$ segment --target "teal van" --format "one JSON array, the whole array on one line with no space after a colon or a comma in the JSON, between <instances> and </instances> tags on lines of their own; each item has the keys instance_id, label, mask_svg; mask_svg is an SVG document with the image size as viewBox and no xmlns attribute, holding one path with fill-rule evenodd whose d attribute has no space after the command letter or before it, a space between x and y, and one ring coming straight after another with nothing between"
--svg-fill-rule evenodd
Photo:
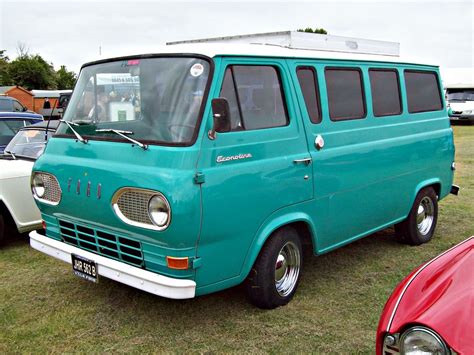
<instances>
[{"instance_id":1,"label":"teal van","mask_svg":"<svg viewBox=\"0 0 474 355\"><path fill-rule=\"evenodd\" d=\"M318 256L394 224L398 240L415 246L432 239L437 221L438 201L458 189L453 185L454 155L453 135L445 105L438 67L405 62L396 57L327 52L252 45L236 46L208 45L169 46L160 54L121 57L85 64L82 68L62 124L35 165L31 180L33 193L42 214L45 230L30 233L32 248L71 264L75 275L95 282L102 276L163 297L183 299L211 293L245 282L250 301L260 308L273 308L289 303L297 288L301 273L303 250L310 250Z\"/></svg>"}]
</instances>

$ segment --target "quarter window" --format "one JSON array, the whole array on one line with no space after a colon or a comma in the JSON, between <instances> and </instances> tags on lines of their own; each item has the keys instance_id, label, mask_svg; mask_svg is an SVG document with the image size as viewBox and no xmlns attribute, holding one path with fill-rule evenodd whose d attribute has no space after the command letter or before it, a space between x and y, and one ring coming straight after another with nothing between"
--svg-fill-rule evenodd
<instances>
[{"instance_id":1,"label":"quarter window","mask_svg":"<svg viewBox=\"0 0 474 355\"><path fill-rule=\"evenodd\" d=\"M397 70L381 69L370 69L369 73L371 88L373 110L374 116L378 117L383 116L397 115L402 113L400 94L398 74Z\"/></svg>"},{"instance_id":2,"label":"quarter window","mask_svg":"<svg viewBox=\"0 0 474 355\"><path fill-rule=\"evenodd\" d=\"M24 110L24 108L18 101L14 100L13 101L13 110L17 112L23 112Z\"/></svg>"},{"instance_id":3,"label":"quarter window","mask_svg":"<svg viewBox=\"0 0 474 355\"><path fill-rule=\"evenodd\" d=\"M280 78L277 69L271 66L240 66L237 65L228 67L225 73L223 84L221 89L220 96L226 98L229 103L231 118L231 131L244 130L252 130L275 127L284 126L288 124L288 117L283 95Z\"/></svg>"},{"instance_id":4,"label":"quarter window","mask_svg":"<svg viewBox=\"0 0 474 355\"><path fill-rule=\"evenodd\" d=\"M310 67L297 67L297 75L298 79L304 99L308 114L311 122L316 124L321 122L321 111L319 91L318 86L316 74L314 68Z\"/></svg>"},{"instance_id":5,"label":"quarter window","mask_svg":"<svg viewBox=\"0 0 474 355\"><path fill-rule=\"evenodd\" d=\"M366 112L365 99L361 71L355 68L329 68L325 70L325 75L328 99L329 113L331 120L335 121L356 119L360 119L366 117Z\"/></svg>"},{"instance_id":6,"label":"quarter window","mask_svg":"<svg viewBox=\"0 0 474 355\"><path fill-rule=\"evenodd\" d=\"M408 111L412 113L432 111L437 111L443 108L438 80L435 72L412 71L406 70L404 73L408 104Z\"/></svg>"}]
</instances>

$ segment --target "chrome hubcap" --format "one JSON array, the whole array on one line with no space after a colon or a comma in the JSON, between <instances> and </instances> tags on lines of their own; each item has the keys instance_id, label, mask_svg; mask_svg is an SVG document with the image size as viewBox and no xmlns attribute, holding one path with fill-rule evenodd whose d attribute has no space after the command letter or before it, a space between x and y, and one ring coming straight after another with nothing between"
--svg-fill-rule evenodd
<instances>
[{"instance_id":1,"label":"chrome hubcap","mask_svg":"<svg viewBox=\"0 0 474 355\"><path fill-rule=\"evenodd\" d=\"M301 259L299 250L293 242L287 242L281 249L278 255L275 265L275 283L276 289L280 296L285 297L291 293L296 285L299 276Z\"/></svg>"},{"instance_id":2,"label":"chrome hubcap","mask_svg":"<svg viewBox=\"0 0 474 355\"><path fill-rule=\"evenodd\" d=\"M429 197L425 196L420 202L417 212L417 226L418 230L422 235L426 235L430 232L434 219L434 206L433 202Z\"/></svg>"}]
</instances>

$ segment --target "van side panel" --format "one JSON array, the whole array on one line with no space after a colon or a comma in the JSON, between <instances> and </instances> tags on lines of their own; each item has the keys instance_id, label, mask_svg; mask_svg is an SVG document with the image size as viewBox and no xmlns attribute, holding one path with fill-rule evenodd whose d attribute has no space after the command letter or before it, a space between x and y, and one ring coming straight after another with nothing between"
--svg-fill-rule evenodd
<instances>
[{"instance_id":1,"label":"van side panel","mask_svg":"<svg viewBox=\"0 0 474 355\"><path fill-rule=\"evenodd\" d=\"M276 229L293 222L306 222L312 234L315 255L324 253L405 219L418 191L426 186L437 184L441 186L439 197L445 197L449 192L453 177L451 166L454 156L453 138L445 107L441 111L408 114L403 72L405 68L413 70L413 66L387 64L308 60L286 60L294 92L285 86L287 97L289 109L300 110L292 117L302 119L304 127L296 120L299 134L305 134L311 160L313 194L303 195L304 185L295 185L284 182L290 175L271 163L273 156L289 162L296 156L288 144L294 139L289 136L276 146L266 130L246 132L249 137L222 134L213 142L204 139L198 170L205 172L206 182L202 185L203 197L203 227L197 255L202 258L202 266L197 270L198 294L205 294L238 284L244 280L266 241ZM364 119L331 122L328 111L328 97L325 84L324 69L329 66L360 68L362 73L367 114ZM400 115L380 117L373 116L369 76L368 69L381 67L398 70L403 111ZM322 122L317 124L310 123L296 73L296 67L301 66L312 66L316 69L321 99ZM259 162L243 161L226 168L211 164L224 147L235 154L243 153L242 149L253 149L258 142L261 150L251 150ZM277 168L280 183L275 185L268 179L269 169ZM324 137L324 149L316 150L314 143L318 134ZM219 192L221 181L225 181L226 191ZM274 191L275 201L264 196L271 196L270 191ZM207 117L207 128L211 127L211 117ZM277 128L274 136L285 134ZM425 70L438 71L432 67L421 67ZM294 198L281 205L291 194ZM227 229L222 225L225 216ZM217 90L212 97L219 97ZM238 191L240 186L246 192Z\"/></svg>"},{"instance_id":2,"label":"van side panel","mask_svg":"<svg viewBox=\"0 0 474 355\"><path fill-rule=\"evenodd\" d=\"M294 60L289 63L295 84L308 136L308 143L313 160L314 187L315 195L313 211L317 240L315 253L325 252L379 229L402 220L407 216L417 192L420 188L434 182L441 183L441 197L445 196L451 187L453 175L451 165L454 156L452 132L445 107L441 111L412 114L408 114L403 73L403 68L412 69L412 66L398 66L372 63L303 61ZM331 121L328 111L328 100L324 73L325 67L335 67L362 68L367 110L367 118L344 121ZM399 75L403 108L402 114L393 116L373 117L368 68L397 68ZM317 71L323 114L322 124L312 124L309 120L296 76L296 67L312 65ZM325 147L318 151L313 144L318 134L325 139ZM436 68L421 68L437 72Z\"/></svg>"}]
</instances>

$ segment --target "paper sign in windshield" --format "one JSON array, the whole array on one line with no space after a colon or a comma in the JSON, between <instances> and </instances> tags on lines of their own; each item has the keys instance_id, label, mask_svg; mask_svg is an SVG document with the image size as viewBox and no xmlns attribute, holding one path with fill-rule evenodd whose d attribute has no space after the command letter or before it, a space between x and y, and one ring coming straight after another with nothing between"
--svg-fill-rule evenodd
<instances>
[{"instance_id":1,"label":"paper sign in windshield","mask_svg":"<svg viewBox=\"0 0 474 355\"><path fill-rule=\"evenodd\" d=\"M190 74L194 77L198 77L199 76L203 73L204 69L204 66L202 64L198 63L197 63L193 65L190 70Z\"/></svg>"}]
</instances>

